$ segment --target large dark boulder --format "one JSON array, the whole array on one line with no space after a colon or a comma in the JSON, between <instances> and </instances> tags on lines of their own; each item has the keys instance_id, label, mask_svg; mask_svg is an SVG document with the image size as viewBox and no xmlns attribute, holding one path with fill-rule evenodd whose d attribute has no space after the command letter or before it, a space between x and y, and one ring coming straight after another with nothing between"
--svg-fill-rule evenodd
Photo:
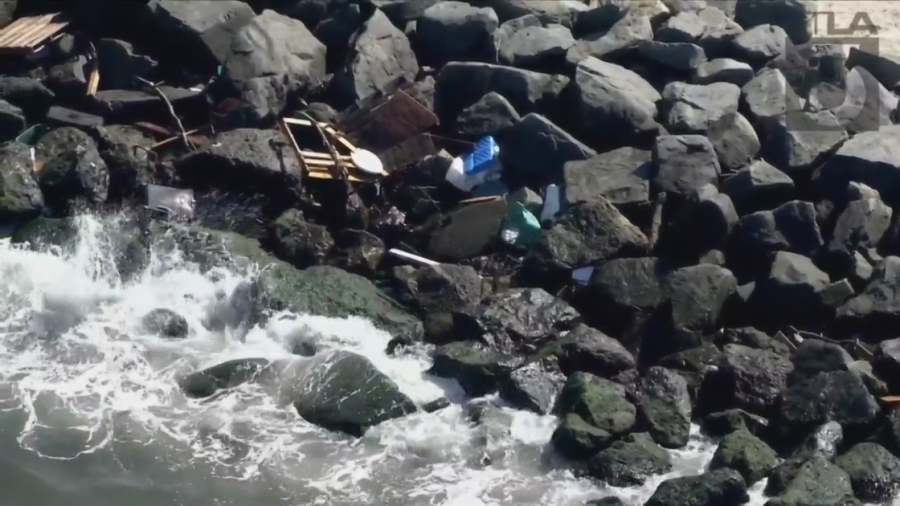
<instances>
[{"instance_id":1,"label":"large dark boulder","mask_svg":"<svg viewBox=\"0 0 900 506\"><path fill-rule=\"evenodd\" d=\"M0 145L0 156L4 161L4 167L0 174L0 222L5 223L27 220L40 214L45 200L34 174L31 156L30 148L24 144L13 142Z\"/></svg>"},{"instance_id":2,"label":"large dark boulder","mask_svg":"<svg viewBox=\"0 0 900 506\"><path fill-rule=\"evenodd\" d=\"M109 176L107 165L100 155L96 142L85 132L73 127L62 127L51 131L41 137L35 147L35 158L40 167L37 173L39 182L46 204L58 210L66 209L68 205L74 201L79 201L95 205L105 202L108 196Z\"/></svg>"},{"instance_id":3,"label":"large dark boulder","mask_svg":"<svg viewBox=\"0 0 900 506\"><path fill-rule=\"evenodd\" d=\"M314 356L305 363L294 363L290 381L287 394L300 415L307 420L324 428L360 437L368 428L386 421L413 413L418 409L410 398L403 394L392 380L379 370L366 358L355 353L339 350Z\"/></svg>"},{"instance_id":4,"label":"large dark boulder","mask_svg":"<svg viewBox=\"0 0 900 506\"><path fill-rule=\"evenodd\" d=\"M675 505L690 506L717 506L727 504L742 504L748 501L747 485L741 475L731 469L724 469L704 473L698 476L689 476L669 479L660 484L644 506L671 506Z\"/></svg>"}]
</instances>

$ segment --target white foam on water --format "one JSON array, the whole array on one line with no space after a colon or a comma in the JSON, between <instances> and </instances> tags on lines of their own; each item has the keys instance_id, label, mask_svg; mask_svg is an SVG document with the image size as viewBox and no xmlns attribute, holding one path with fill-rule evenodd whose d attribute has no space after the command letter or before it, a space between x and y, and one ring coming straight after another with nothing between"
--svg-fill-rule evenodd
<instances>
[{"instance_id":1,"label":"white foam on water","mask_svg":"<svg viewBox=\"0 0 900 506\"><path fill-rule=\"evenodd\" d=\"M631 504L642 504L665 478L703 472L715 446L695 432L689 447L673 452L674 472L651 478L641 488L617 489L574 476L547 449L557 419L500 406L480 424L469 423L459 403L431 414L422 412L376 426L358 440L324 431L302 420L291 406L281 405L263 385L245 384L211 400L186 399L175 383L182 374L237 358L294 359L288 341L299 333L322 349L344 349L363 354L419 405L446 395L455 402L462 398L458 385L426 376L430 361L426 347L391 356L384 352L391 337L363 319L284 314L274 315L264 327L254 327L245 333L207 330L202 323L221 297L255 274L222 268L206 274L184 260L178 251L154 251L148 268L128 284L118 278L106 230L115 220L81 215L76 251L67 255L58 250L37 252L0 240L0 391L13 393L0 401L2 410L23 410L27 415L17 439L21 447L49 459L74 460L85 454L115 450L117 444L130 443L165 446L188 454L188 458L171 458L163 463L176 469L206 462L217 479L250 480L276 474L292 498L286 504L518 505L581 506L587 500L615 494ZM147 312L160 308L172 309L187 318L191 332L186 339L165 340L142 331L140 321Z\"/></svg>"}]
</instances>

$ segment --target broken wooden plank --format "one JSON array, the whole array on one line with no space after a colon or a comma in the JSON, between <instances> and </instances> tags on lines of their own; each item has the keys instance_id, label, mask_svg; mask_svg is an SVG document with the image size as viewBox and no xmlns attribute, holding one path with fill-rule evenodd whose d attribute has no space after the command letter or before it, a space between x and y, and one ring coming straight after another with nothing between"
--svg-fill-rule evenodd
<instances>
[{"instance_id":1,"label":"broken wooden plank","mask_svg":"<svg viewBox=\"0 0 900 506\"><path fill-rule=\"evenodd\" d=\"M42 15L21 17L0 30L0 54L29 55L35 52L48 41L68 27L70 21L61 13L52 13Z\"/></svg>"},{"instance_id":2,"label":"broken wooden plank","mask_svg":"<svg viewBox=\"0 0 900 506\"><path fill-rule=\"evenodd\" d=\"M410 138L378 154L379 158L383 161L385 171L389 173L404 169L438 152L431 134L423 133Z\"/></svg>"}]
</instances>

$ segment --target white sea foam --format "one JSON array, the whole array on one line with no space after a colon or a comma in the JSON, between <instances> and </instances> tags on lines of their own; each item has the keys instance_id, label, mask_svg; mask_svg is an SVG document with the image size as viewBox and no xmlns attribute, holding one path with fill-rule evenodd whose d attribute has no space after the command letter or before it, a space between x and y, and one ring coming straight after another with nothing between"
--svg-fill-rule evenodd
<instances>
[{"instance_id":1,"label":"white sea foam","mask_svg":"<svg viewBox=\"0 0 900 506\"><path fill-rule=\"evenodd\" d=\"M239 333L206 331L202 323L221 298L254 273L222 269L205 275L174 252L155 252L146 271L127 284L119 280L105 230L112 220L81 216L76 251L66 256L60 251L35 252L0 240L0 393L0 410L24 410L24 422L18 436L19 446L49 459L72 460L95 452L115 452L118 445L138 443L170 449L162 463L176 469L207 463L213 479L252 480L262 475L278 477L291 504L480 505L528 505L581 506L587 500L614 494L633 504L642 504L664 478L702 472L715 446L696 433L687 449L672 452L676 470L634 489L610 489L594 481L575 478L547 449L557 419L500 406L479 426L469 422L460 403L430 414L420 413L376 426L358 441L326 432L303 421L290 406L281 405L263 385L246 384L210 401L184 398L175 384L178 375L235 358L293 359L286 341L299 332L321 349L348 349L366 356L418 404L446 395L457 402L462 396L458 386L425 375L431 361L425 348L394 356L384 354L390 336L363 319L284 314L273 316L266 326ZM174 309L188 320L191 335L181 340L164 340L144 332L139 325L142 316L156 308Z\"/></svg>"}]
</instances>

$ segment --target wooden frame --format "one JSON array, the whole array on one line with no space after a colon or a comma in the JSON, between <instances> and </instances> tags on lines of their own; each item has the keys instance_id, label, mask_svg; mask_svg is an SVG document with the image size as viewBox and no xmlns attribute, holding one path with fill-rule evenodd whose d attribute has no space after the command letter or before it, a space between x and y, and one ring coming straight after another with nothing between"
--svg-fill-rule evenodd
<instances>
[{"instance_id":1,"label":"wooden frame","mask_svg":"<svg viewBox=\"0 0 900 506\"><path fill-rule=\"evenodd\" d=\"M21 17L0 30L0 55L32 55L41 49L45 44L58 38L69 25L68 19L61 13L52 13L42 15Z\"/></svg>"},{"instance_id":2,"label":"wooden frame","mask_svg":"<svg viewBox=\"0 0 900 506\"><path fill-rule=\"evenodd\" d=\"M290 129L291 125L307 127L315 126L309 120L293 118L281 118L280 125L302 169L307 177L314 179L334 180L331 170L336 166L334 160L329 153L319 152L301 149ZM316 124L331 138L324 141L332 142L350 154L340 154L340 161L353 172L347 175L349 181L355 183L373 183L379 178L389 175L384 171L379 175L368 174L355 170L351 155L359 149L327 123L320 122Z\"/></svg>"}]
</instances>

